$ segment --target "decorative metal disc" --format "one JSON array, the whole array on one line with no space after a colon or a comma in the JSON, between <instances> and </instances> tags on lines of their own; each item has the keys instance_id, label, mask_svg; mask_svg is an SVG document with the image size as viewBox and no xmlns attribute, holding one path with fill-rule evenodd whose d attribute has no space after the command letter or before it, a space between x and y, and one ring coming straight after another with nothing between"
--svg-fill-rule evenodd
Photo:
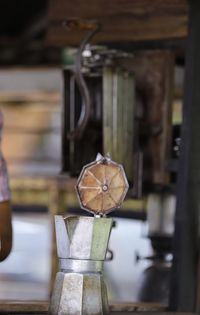
<instances>
[{"instance_id":1,"label":"decorative metal disc","mask_svg":"<svg viewBox=\"0 0 200 315\"><path fill-rule=\"evenodd\" d=\"M80 203L80 207L94 214L106 214L110 212L115 209L120 207L124 199L129 187L123 167L121 165L114 162L109 158L98 155L97 160L83 167L82 171L78 179L78 182L76 188Z\"/></svg>"}]
</instances>

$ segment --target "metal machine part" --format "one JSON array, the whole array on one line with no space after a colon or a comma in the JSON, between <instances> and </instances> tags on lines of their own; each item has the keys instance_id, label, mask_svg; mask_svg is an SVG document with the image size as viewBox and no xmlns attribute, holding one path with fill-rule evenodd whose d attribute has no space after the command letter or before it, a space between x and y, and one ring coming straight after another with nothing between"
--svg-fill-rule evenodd
<instances>
[{"instance_id":1,"label":"metal machine part","mask_svg":"<svg viewBox=\"0 0 200 315\"><path fill-rule=\"evenodd\" d=\"M146 207L147 211L148 233L148 237L150 238L152 246L154 250L156 255L163 255L163 259L166 254L172 252L172 240L174 232L174 220L176 205L176 199L175 195L168 193L164 193L156 194L150 193L147 198L147 205Z\"/></svg>"},{"instance_id":2,"label":"metal machine part","mask_svg":"<svg viewBox=\"0 0 200 315\"><path fill-rule=\"evenodd\" d=\"M95 160L96 152L101 151L102 145L102 124L101 120L102 114L102 97L101 78L97 73L94 77L90 73L84 72L84 79L86 82L90 95L90 103L89 116L86 127L81 137L71 137L70 135L74 134L74 131L82 114L81 113L83 109L83 99L77 84L74 72L71 68L67 67L63 72L64 82L64 101L62 113L62 172L65 173L67 172L76 177L80 172L83 166L89 161Z\"/></svg>"},{"instance_id":3,"label":"metal machine part","mask_svg":"<svg viewBox=\"0 0 200 315\"><path fill-rule=\"evenodd\" d=\"M110 67L105 67L103 71L103 152L109 152L113 159L119 163L123 163L128 178L133 180L134 172L133 152L134 142L134 121L135 99L135 82L133 74L123 69Z\"/></svg>"},{"instance_id":4,"label":"metal machine part","mask_svg":"<svg viewBox=\"0 0 200 315\"><path fill-rule=\"evenodd\" d=\"M134 171L133 140L135 97L134 74L124 67L120 67L119 61L124 58L129 59L134 56L119 51L109 50L104 47L98 47L86 45L84 50L81 56L79 51L79 59L74 61L74 65L67 66L64 70L64 101L62 117L63 124L62 129L63 136L62 151L62 172L68 172L72 175L77 175L88 160L94 160L97 151L103 152L104 155L108 153L119 163L123 164L129 181L133 182ZM84 86L79 84L84 81Z\"/></svg>"},{"instance_id":5,"label":"metal machine part","mask_svg":"<svg viewBox=\"0 0 200 315\"><path fill-rule=\"evenodd\" d=\"M123 167L121 165L114 162L108 157L104 157L98 153L96 161L89 164L84 167L80 175L76 188L80 203L81 207L86 210L95 214L105 215L106 214L121 206L129 187Z\"/></svg>"},{"instance_id":6,"label":"metal machine part","mask_svg":"<svg viewBox=\"0 0 200 315\"><path fill-rule=\"evenodd\" d=\"M77 139L81 138L87 125L89 120L91 107L91 103L90 94L86 83L82 72L82 58L83 52L87 44L92 38L99 30L100 29L100 25L98 23L89 21L91 22L84 21L81 23L78 21L71 21L71 23L77 25L78 23L79 28L85 29L89 29L89 31L87 35L83 40L81 43L76 55L76 58L74 70L73 70L76 82L82 98L82 107L79 119L78 118L77 126L73 127L75 128L69 132L68 137L72 139ZM68 28L69 26L70 22L68 20Z\"/></svg>"},{"instance_id":7,"label":"metal machine part","mask_svg":"<svg viewBox=\"0 0 200 315\"><path fill-rule=\"evenodd\" d=\"M147 209L148 238L150 239L153 250L152 256L142 257L137 252L136 257L137 262L143 259L148 260L152 263L144 270L139 291L138 300L145 302L155 302L162 303L167 305L169 300L170 273L172 264L173 254L172 256L173 248L172 248L174 229L174 219L176 204L176 197L171 193L152 193L147 196L146 211Z\"/></svg>"},{"instance_id":8,"label":"metal machine part","mask_svg":"<svg viewBox=\"0 0 200 315\"><path fill-rule=\"evenodd\" d=\"M60 270L57 274L49 310L49 314L54 315L77 315L82 314L86 315L109 314L109 310L107 296L107 292L102 273L103 263L106 254L108 242L112 225L112 218L106 218L84 217L74 216L65 218L56 215L55 220L57 244L57 250L60 263Z\"/></svg>"},{"instance_id":9,"label":"metal machine part","mask_svg":"<svg viewBox=\"0 0 200 315\"><path fill-rule=\"evenodd\" d=\"M147 218L149 230L149 236L159 235L164 236L173 236L174 230L174 219L176 204L176 199L175 195L166 193L164 194L153 194L153 193L148 195L147 200Z\"/></svg>"}]
</instances>

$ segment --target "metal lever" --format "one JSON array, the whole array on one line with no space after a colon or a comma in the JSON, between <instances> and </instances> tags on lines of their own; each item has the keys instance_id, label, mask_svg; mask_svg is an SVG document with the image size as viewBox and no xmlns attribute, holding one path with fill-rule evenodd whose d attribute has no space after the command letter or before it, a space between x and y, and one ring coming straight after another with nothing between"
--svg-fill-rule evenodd
<instances>
[{"instance_id":1,"label":"metal lever","mask_svg":"<svg viewBox=\"0 0 200 315\"><path fill-rule=\"evenodd\" d=\"M135 263L137 263L142 260L158 261L167 261L171 262L172 261L172 257L169 255L171 257L166 258L166 255L162 253L159 254L159 253L149 256L141 256L138 251L135 251Z\"/></svg>"}]
</instances>

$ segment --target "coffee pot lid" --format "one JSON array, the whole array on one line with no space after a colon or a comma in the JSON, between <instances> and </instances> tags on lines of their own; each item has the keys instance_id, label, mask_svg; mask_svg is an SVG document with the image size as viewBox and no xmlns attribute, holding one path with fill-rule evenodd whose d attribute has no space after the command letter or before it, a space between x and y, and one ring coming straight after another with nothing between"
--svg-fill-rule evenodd
<instances>
[{"instance_id":1,"label":"coffee pot lid","mask_svg":"<svg viewBox=\"0 0 200 315\"><path fill-rule=\"evenodd\" d=\"M120 207L125 197L129 187L128 183L123 167L119 164L111 160L109 156L104 157L98 153L97 158L94 162L84 166L81 172L77 182L76 189L80 204L81 208L86 210L96 215L104 215Z\"/></svg>"}]
</instances>

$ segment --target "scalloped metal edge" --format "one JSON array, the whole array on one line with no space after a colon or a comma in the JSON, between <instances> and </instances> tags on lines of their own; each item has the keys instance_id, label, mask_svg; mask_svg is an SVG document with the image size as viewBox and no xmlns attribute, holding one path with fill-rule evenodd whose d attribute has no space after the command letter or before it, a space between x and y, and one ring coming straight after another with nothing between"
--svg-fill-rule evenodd
<instances>
[{"instance_id":1,"label":"scalloped metal edge","mask_svg":"<svg viewBox=\"0 0 200 315\"><path fill-rule=\"evenodd\" d=\"M96 160L83 166L83 167L77 180L77 184L75 185L75 189L78 199L81 209L82 209L94 215L100 215L104 216L117 209L121 208L121 206L125 198L128 191L129 187L128 181L123 167L121 164L119 164L112 160L111 159L110 157L105 157L98 153L97 156ZM91 209L84 206L83 206L78 186L81 180L86 169L94 165L101 164L105 159L108 163L109 164L113 164L120 168L122 168L121 169L124 179L125 182L124 191L121 197L121 201L117 207L113 207L103 212L97 212Z\"/></svg>"}]
</instances>

